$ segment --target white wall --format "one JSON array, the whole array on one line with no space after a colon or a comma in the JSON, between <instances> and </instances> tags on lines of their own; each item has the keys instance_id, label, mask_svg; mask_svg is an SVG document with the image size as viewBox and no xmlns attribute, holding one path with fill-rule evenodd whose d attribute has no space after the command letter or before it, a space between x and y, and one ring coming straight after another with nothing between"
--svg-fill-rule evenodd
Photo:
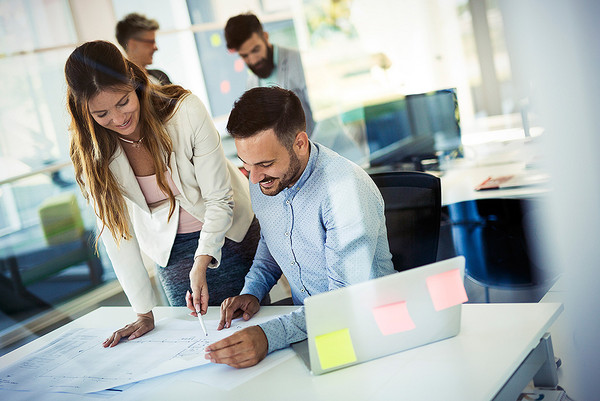
<instances>
[{"instance_id":1,"label":"white wall","mask_svg":"<svg viewBox=\"0 0 600 401\"><path fill-rule=\"evenodd\" d=\"M116 19L113 12L112 2L109 0L69 0L77 34L80 43L93 40L104 40L116 42L115 36L115 31Z\"/></svg>"},{"instance_id":2,"label":"white wall","mask_svg":"<svg viewBox=\"0 0 600 401\"><path fill-rule=\"evenodd\" d=\"M600 227L600 85L600 47L597 43L600 32L600 4L596 1L572 1L550 0L542 1L504 0L506 29L519 40L518 58L514 61L527 88L519 88L530 94L532 107L539 114L546 131L548 168L553 178L553 186L545 216L539 222L547 235L541 239L547 263L563 272L565 284L568 290L563 317L570 323L570 334L575 353L566 358L562 368L574 382L566 389L570 397L577 400L598 400L598 379L600 375L600 243L598 239Z\"/></svg>"}]
</instances>

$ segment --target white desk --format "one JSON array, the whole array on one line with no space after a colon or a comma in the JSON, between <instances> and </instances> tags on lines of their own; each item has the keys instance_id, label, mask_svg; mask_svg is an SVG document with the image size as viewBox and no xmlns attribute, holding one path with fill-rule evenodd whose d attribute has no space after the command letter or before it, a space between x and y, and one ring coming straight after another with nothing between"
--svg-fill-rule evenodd
<instances>
[{"instance_id":1,"label":"white desk","mask_svg":"<svg viewBox=\"0 0 600 401\"><path fill-rule=\"evenodd\" d=\"M497 198L523 198L539 196L547 192L549 188L545 185L530 185L517 188L480 191L475 191L475 187L489 177L495 177L509 175L539 175L540 171L527 167L541 164L543 154L543 137L537 138L524 138L521 130L504 130L500 131L474 134L465 134L462 139L465 155L464 159L450 160L441 178L442 192L442 204L446 205L471 200Z\"/></svg>"},{"instance_id":2,"label":"white desk","mask_svg":"<svg viewBox=\"0 0 600 401\"><path fill-rule=\"evenodd\" d=\"M521 199L542 196L548 192L548 185L531 185L520 187L512 188L477 191L474 188L481 183L488 177L495 177L509 175L539 174L539 172L526 169L526 163L522 162L517 162L495 165L479 166L463 163L459 160L440 177L442 190L442 205L448 205L471 200L490 199L505 199L516 198Z\"/></svg>"},{"instance_id":3,"label":"white desk","mask_svg":"<svg viewBox=\"0 0 600 401\"><path fill-rule=\"evenodd\" d=\"M442 193L442 205L444 206L466 201L485 199L508 199L515 198L519 199L536 197L546 194L549 187L548 183L542 182L538 185L525 185L520 187L490 190L476 191L476 187L489 177L496 177L514 175L522 177L535 178L545 175L539 168L531 168L531 166L539 163L535 149L540 143L521 141L511 141L507 146L502 141L495 145L500 146L505 146L513 151L506 150L487 156L475 156L470 152L465 151L465 157L448 161L443 167L441 172L437 171L425 171L440 177ZM412 169L414 166L405 164L401 165L380 166L367 169L368 174L398 171L408 168ZM536 182L533 178L530 182Z\"/></svg>"},{"instance_id":4,"label":"white desk","mask_svg":"<svg viewBox=\"0 0 600 401\"><path fill-rule=\"evenodd\" d=\"M301 359L297 356L228 392L196 382L176 380L169 385L149 395L148 400L185 399L236 400L321 400L328 401L336 399L353 400L449 400L472 401L515 399L543 363L539 358L540 341L562 310L562 304L554 303L534 304L465 304L463 308L461 333L453 338L319 376L312 376ZM38 349L70 328L81 327L89 328L124 325L133 319L133 313L129 307L102 307L0 358L0 365L5 366ZM159 307L154 310L157 319L189 313L186 308ZM263 307L261 313L278 314L293 310L295 307ZM217 318L219 309L211 306L207 318ZM553 354L544 356L554 364Z\"/></svg>"},{"instance_id":5,"label":"white desk","mask_svg":"<svg viewBox=\"0 0 600 401\"><path fill-rule=\"evenodd\" d=\"M553 336L553 343L556 357L560 358L562 363L562 368L558 370L558 376L561 387L563 387L572 399L577 400L585 400L585 389L579 388L582 382L577 375L584 368L576 357L586 345L584 342L576 340L581 336L578 334L579 328L574 328L573 325L577 311L572 306L569 302L569 290L573 291L574 286L567 283L569 276L565 274L566 276L561 277L548 291L544 297L540 300L540 303L563 303L564 307L564 311L551 327ZM598 354L597 346L589 352ZM595 302L591 298L589 302ZM587 391L591 390L588 386Z\"/></svg>"}]
</instances>

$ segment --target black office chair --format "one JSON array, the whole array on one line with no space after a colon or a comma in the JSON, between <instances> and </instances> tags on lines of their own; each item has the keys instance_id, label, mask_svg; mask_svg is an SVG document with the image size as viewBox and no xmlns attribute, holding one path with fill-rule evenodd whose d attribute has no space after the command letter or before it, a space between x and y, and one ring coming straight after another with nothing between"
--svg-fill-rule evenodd
<instances>
[{"instance_id":1,"label":"black office chair","mask_svg":"<svg viewBox=\"0 0 600 401\"><path fill-rule=\"evenodd\" d=\"M535 231L539 229L532 216L541 206L542 200L530 199L479 199L448 205L448 213L452 227L452 235L456 253L466 257L466 274L475 283L484 287L485 302L490 302L490 289L523 290L530 290L533 302L537 302L558 277L557 272L548 269L538 258L534 241L540 234Z\"/></svg>"},{"instance_id":2,"label":"black office chair","mask_svg":"<svg viewBox=\"0 0 600 401\"><path fill-rule=\"evenodd\" d=\"M385 204L385 213L387 230L390 249L395 270L402 271L435 262L437 257L441 216L441 187L439 178L427 173L419 172L398 171L371 174L372 179L381 191Z\"/></svg>"}]
</instances>

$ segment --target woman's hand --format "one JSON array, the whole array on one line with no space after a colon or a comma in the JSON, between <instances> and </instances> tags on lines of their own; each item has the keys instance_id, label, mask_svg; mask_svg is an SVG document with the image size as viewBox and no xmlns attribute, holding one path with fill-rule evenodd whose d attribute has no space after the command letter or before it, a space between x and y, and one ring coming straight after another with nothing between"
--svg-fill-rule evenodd
<instances>
[{"instance_id":1,"label":"woman's hand","mask_svg":"<svg viewBox=\"0 0 600 401\"><path fill-rule=\"evenodd\" d=\"M194 264L189 274L190 280L190 286L192 293L186 292L186 304L189 309L192 310L192 315L197 316L197 310L203 315L207 312L209 296L206 278L206 271L210 262L212 261L212 256L208 255L200 255L194 259Z\"/></svg>"},{"instance_id":2,"label":"woman's hand","mask_svg":"<svg viewBox=\"0 0 600 401\"><path fill-rule=\"evenodd\" d=\"M136 321L116 331L107 339L103 343L103 347L113 347L118 344L121 339L127 337L128 340L132 340L141 336L150 331L154 328L154 319L152 311L137 315L138 317Z\"/></svg>"}]
</instances>

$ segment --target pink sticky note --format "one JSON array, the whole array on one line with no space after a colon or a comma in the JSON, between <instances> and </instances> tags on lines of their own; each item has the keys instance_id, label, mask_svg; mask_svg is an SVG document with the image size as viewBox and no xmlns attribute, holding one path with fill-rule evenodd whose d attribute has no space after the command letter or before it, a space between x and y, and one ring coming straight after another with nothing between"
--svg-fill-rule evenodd
<instances>
[{"instance_id":1,"label":"pink sticky note","mask_svg":"<svg viewBox=\"0 0 600 401\"><path fill-rule=\"evenodd\" d=\"M235 72L239 72L243 71L245 63L244 62L241 58L239 58L234 61L234 68Z\"/></svg>"},{"instance_id":2,"label":"pink sticky note","mask_svg":"<svg viewBox=\"0 0 600 401\"><path fill-rule=\"evenodd\" d=\"M220 83L220 87L221 93L226 94L231 90L231 85L229 81L228 80L224 80Z\"/></svg>"},{"instance_id":3,"label":"pink sticky note","mask_svg":"<svg viewBox=\"0 0 600 401\"><path fill-rule=\"evenodd\" d=\"M438 311L466 302L468 299L460 273L459 269L454 269L449 271L431 276L426 279L427 285L435 310Z\"/></svg>"},{"instance_id":4,"label":"pink sticky note","mask_svg":"<svg viewBox=\"0 0 600 401\"><path fill-rule=\"evenodd\" d=\"M378 326L383 335L389 335L414 329L416 326L411 318L405 301L401 301L396 303L380 306L373 309L372 311Z\"/></svg>"}]
</instances>

